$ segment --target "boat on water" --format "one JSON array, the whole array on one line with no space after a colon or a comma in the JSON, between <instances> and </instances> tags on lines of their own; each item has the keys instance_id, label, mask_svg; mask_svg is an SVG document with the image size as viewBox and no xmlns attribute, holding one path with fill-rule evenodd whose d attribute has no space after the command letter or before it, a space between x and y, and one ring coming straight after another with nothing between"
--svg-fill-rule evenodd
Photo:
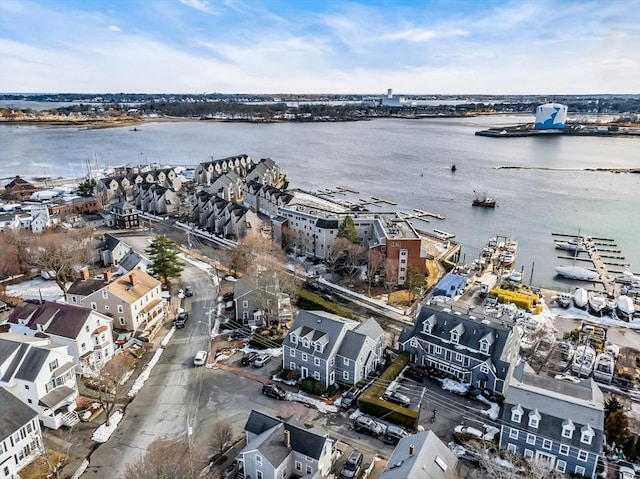
<instances>
[{"instance_id":1,"label":"boat on water","mask_svg":"<svg viewBox=\"0 0 640 479\"><path fill-rule=\"evenodd\" d=\"M521 283L523 278L523 273L519 270L513 270L509 276L509 280L516 283Z\"/></svg>"},{"instance_id":2,"label":"boat on water","mask_svg":"<svg viewBox=\"0 0 640 479\"><path fill-rule=\"evenodd\" d=\"M486 207L491 208L495 208L496 204L495 200L491 197L484 193L479 193L474 190L475 198L472 203L473 206Z\"/></svg>"},{"instance_id":3,"label":"boat on water","mask_svg":"<svg viewBox=\"0 0 640 479\"><path fill-rule=\"evenodd\" d=\"M456 166L454 163L451 168L451 171L454 172L457 170Z\"/></svg>"},{"instance_id":4,"label":"boat on water","mask_svg":"<svg viewBox=\"0 0 640 479\"><path fill-rule=\"evenodd\" d=\"M572 300L572 296L570 293L566 292L562 292L557 298L557 302L561 307L566 309L567 308L571 305Z\"/></svg>"},{"instance_id":5,"label":"boat on water","mask_svg":"<svg viewBox=\"0 0 640 479\"><path fill-rule=\"evenodd\" d=\"M634 275L629 269L625 269L622 273L619 274L614 277L614 281L618 283L625 284L631 284L635 282L640 282L640 276Z\"/></svg>"},{"instance_id":6,"label":"boat on water","mask_svg":"<svg viewBox=\"0 0 640 479\"><path fill-rule=\"evenodd\" d=\"M578 253L579 252L585 252L590 251L593 247L593 243L580 237L581 238L565 241L555 241L555 248L558 249L570 251Z\"/></svg>"},{"instance_id":7,"label":"boat on water","mask_svg":"<svg viewBox=\"0 0 640 479\"><path fill-rule=\"evenodd\" d=\"M583 267L575 266L557 266L555 270L557 274L568 279L572 279L586 281L593 281L599 278L599 274L596 272Z\"/></svg>"},{"instance_id":8,"label":"boat on water","mask_svg":"<svg viewBox=\"0 0 640 479\"><path fill-rule=\"evenodd\" d=\"M609 383L612 381L614 373L615 360L613 356L605 352L604 352L597 355L595 360L593 372L593 376L595 380L600 382Z\"/></svg>"},{"instance_id":9,"label":"boat on water","mask_svg":"<svg viewBox=\"0 0 640 479\"><path fill-rule=\"evenodd\" d=\"M588 305L588 293L586 289L582 288L577 288L574 292L573 298L575 306L580 309L586 309Z\"/></svg>"},{"instance_id":10,"label":"boat on water","mask_svg":"<svg viewBox=\"0 0 640 479\"><path fill-rule=\"evenodd\" d=\"M593 291L589 293L588 306L589 304L589 311L592 315L601 316L604 314L604 310L606 306L607 302L606 301L606 297L601 293Z\"/></svg>"},{"instance_id":11,"label":"boat on water","mask_svg":"<svg viewBox=\"0 0 640 479\"><path fill-rule=\"evenodd\" d=\"M629 296L625 295L621 295L617 298L615 314L618 318L627 322L632 320L635 311L635 307L633 301Z\"/></svg>"},{"instance_id":12,"label":"boat on water","mask_svg":"<svg viewBox=\"0 0 640 479\"><path fill-rule=\"evenodd\" d=\"M582 344L576 348L571 367L572 372L579 377L588 377L592 372L595 363L596 353L592 346L586 344Z\"/></svg>"}]
</instances>

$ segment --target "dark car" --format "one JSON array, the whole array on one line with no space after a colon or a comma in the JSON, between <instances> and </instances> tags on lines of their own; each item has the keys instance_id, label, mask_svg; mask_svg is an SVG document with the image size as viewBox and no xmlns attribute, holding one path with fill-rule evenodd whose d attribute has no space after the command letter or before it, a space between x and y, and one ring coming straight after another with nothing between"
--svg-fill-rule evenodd
<instances>
[{"instance_id":1,"label":"dark car","mask_svg":"<svg viewBox=\"0 0 640 479\"><path fill-rule=\"evenodd\" d=\"M186 286L184 291L184 295L187 297L189 297L193 296L193 290L191 286Z\"/></svg>"},{"instance_id":2,"label":"dark car","mask_svg":"<svg viewBox=\"0 0 640 479\"><path fill-rule=\"evenodd\" d=\"M343 393L341 401L341 407L345 409L348 409L353 403L355 399L355 395L353 391L348 391L344 393Z\"/></svg>"},{"instance_id":3,"label":"dark car","mask_svg":"<svg viewBox=\"0 0 640 479\"><path fill-rule=\"evenodd\" d=\"M284 400L286 397L286 391L279 386L271 383L272 384L265 384L262 388L262 394L271 397L275 399Z\"/></svg>"},{"instance_id":4,"label":"dark car","mask_svg":"<svg viewBox=\"0 0 640 479\"><path fill-rule=\"evenodd\" d=\"M352 479L358 477L360 472L363 460L363 455L360 451L353 449L349 454L342 469L341 470L339 475L340 479Z\"/></svg>"},{"instance_id":5,"label":"dark car","mask_svg":"<svg viewBox=\"0 0 640 479\"><path fill-rule=\"evenodd\" d=\"M416 369L412 368L408 368L404 371L403 375L407 378L418 382L423 382L424 378L427 377L424 373Z\"/></svg>"},{"instance_id":6,"label":"dark car","mask_svg":"<svg viewBox=\"0 0 640 479\"><path fill-rule=\"evenodd\" d=\"M405 407L409 407L410 403L410 399L406 396L396 391L388 391L384 393L383 398L388 401Z\"/></svg>"},{"instance_id":7,"label":"dark car","mask_svg":"<svg viewBox=\"0 0 640 479\"><path fill-rule=\"evenodd\" d=\"M256 352L249 352L244 355L241 361L242 366L247 366L252 363L257 359L258 355Z\"/></svg>"},{"instance_id":8,"label":"dark car","mask_svg":"<svg viewBox=\"0 0 640 479\"><path fill-rule=\"evenodd\" d=\"M180 313L178 317L174 320L174 325L177 329L181 329L185 327L186 322L188 318L188 313Z\"/></svg>"},{"instance_id":9,"label":"dark car","mask_svg":"<svg viewBox=\"0 0 640 479\"><path fill-rule=\"evenodd\" d=\"M401 439L410 435L408 431L401 427L393 425L389 425L386 429L383 437L384 441L390 444L397 444Z\"/></svg>"},{"instance_id":10,"label":"dark car","mask_svg":"<svg viewBox=\"0 0 640 479\"><path fill-rule=\"evenodd\" d=\"M371 418L365 415L361 415L356 418L354 422L354 428L357 432L361 432L365 433L374 437L379 437L383 432L382 427L375 421Z\"/></svg>"}]
</instances>

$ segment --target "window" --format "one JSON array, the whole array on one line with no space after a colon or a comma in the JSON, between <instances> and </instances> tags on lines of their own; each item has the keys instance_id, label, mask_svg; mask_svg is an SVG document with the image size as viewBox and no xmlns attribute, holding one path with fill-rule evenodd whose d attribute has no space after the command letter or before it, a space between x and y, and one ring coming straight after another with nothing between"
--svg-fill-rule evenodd
<instances>
[{"instance_id":1,"label":"window","mask_svg":"<svg viewBox=\"0 0 640 479\"><path fill-rule=\"evenodd\" d=\"M573 435L574 429L573 424L569 423L568 424L564 424L562 430L562 437L571 439Z\"/></svg>"},{"instance_id":2,"label":"window","mask_svg":"<svg viewBox=\"0 0 640 479\"><path fill-rule=\"evenodd\" d=\"M581 476L583 476L585 472L585 468L582 466L578 466L578 464L575 468L575 474Z\"/></svg>"},{"instance_id":3,"label":"window","mask_svg":"<svg viewBox=\"0 0 640 479\"><path fill-rule=\"evenodd\" d=\"M103 290L102 293L102 298L104 299L108 299L108 292L107 290Z\"/></svg>"},{"instance_id":4,"label":"window","mask_svg":"<svg viewBox=\"0 0 640 479\"><path fill-rule=\"evenodd\" d=\"M330 363L331 366L334 366L335 364L335 357L332 357Z\"/></svg>"},{"instance_id":5,"label":"window","mask_svg":"<svg viewBox=\"0 0 640 479\"><path fill-rule=\"evenodd\" d=\"M480 351L484 353L488 353L489 349L489 345L488 341L484 340L483 339L480 343Z\"/></svg>"},{"instance_id":6,"label":"window","mask_svg":"<svg viewBox=\"0 0 640 479\"><path fill-rule=\"evenodd\" d=\"M528 433L526 439L527 444L535 445L536 441L536 436L533 434Z\"/></svg>"},{"instance_id":7,"label":"window","mask_svg":"<svg viewBox=\"0 0 640 479\"><path fill-rule=\"evenodd\" d=\"M105 310L109 310L109 305L105 304L104 308Z\"/></svg>"},{"instance_id":8,"label":"window","mask_svg":"<svg viewBox=\"0 0 640 479\"><path fill-rule=\"evenodd\" d=\"M569 456L569 445L564 444L560 444L559 449L559 454L567 456L568 454Z\"/></svg>"},{"instance_id":9,"label":"window","mask_svg":"<svg viewBox=\"0 0 640 479\"><path fill-rule=\"evenodd\" d=\"M529 427L535 428L538 428L541 417L541 416L537 410L537 409L529 413L529 423L528 421Z\"/></svg>"},{"instance_id":10,"label":"window","mask_svg":"<svg viewBox=\"0 0 640 479\"><path fill-rule=\"evenodd\" d=\"M299 461L295 461L295 466L294 466L296 471L302 471L302 463Z\"/></svg>"},{"instance_id":11,"label":"window","mask_svg":"<svg viewBox=\"0 0 640 479\"><path fill-rule=\"evenodd\" d=\"M318 352L322 352L322 347L321 343L317 342L315 344L315 351Z\"/></svg>"},{"instance_id":12,"label":"window","mask_svg":"<svg viewBox=\"0 0 640 479\"><path fill-rule=\"evenodd\" d=\"M119 317L119 321L120 325L124 326L126 323L125 318L123 317Z\"/></svg>"},{"instance_id":13,"label":"window","mask_svg":"<svg viewBox=\"0 0 640 479\"><path fill-rule=\"evenodd\" d=\"M543 439L542 447L545 449L550 450L552 446L552 441L549 439L545 439L547 438Z\"/></svg>"},{"instance_id":14,"label":"window","mask_svg":"<svg viewBox=\"0 0 640 479\"><path fill-rule=\"evenodd\" d=\"M295 362L291 361L293 362L290 362L290 368L288 369L294 370L296 369L296 365Z\"/></svg>"},{"instance_id":15,"label":"window","mask_svg":"<svg viewBox=\"0 0 640 479\"><path fill-rule=\"evenodd\" d=\"M509 434L509 438L517 440L519 436L519 432L517 429L511 428Z\"/></svg>"},{"instance_id":16,"label":"window","mask_svg":"<svg viewBox=\"0 0 640 479\"><path fill-rule=\"evenodd\" d=\"M29 385L27 384L24 385L26 390L30 389L29 388Z\"/></svg>"},{"instance_id":17,"label":"window","mask_svg":"<svg viewBox=\"0 0 640 479\"><path fill-rule=\"evenodd\" d=\"M310 465L306 465L306 474L312 474L313 470L311 466Z\"/></svg>"},{"instance_id":18,"label":"window","mask_svg":"<svg viewBox=\"0 0 640 479\"><path fill-rule=\"evenodd\" d=\"M316 366L320 366L320 359L318 358L314 358L314 365Z\"/></svg>"},{"instance_id":19,"label":"window","mask_svg":"<svg viewBox=\"0 0 640 479\"><path fill-rule=\"evenodd\" d=\"M513 444L509 443L507 446L507 451L513 454L517 453L517 448L515 444Z\"/></svg>"},{"instance_id":20,"label":"window","mask_svg":"<svg viewBox=\"0 0 640 479\"><path fill-rule=\"evenodd\" d=\"M442 348L439 346L435 346L435 354L440 355L442 352Z\"/></svg>"},{"instance_id":21,"label":"window","mask_svg":"<svg viewBox=\"0 0 640 479\"><path fill-rule=\"evenodd\" d=\"M581 433L581 442L587 444L591 444L594 433L593 432L590 427L586 429L582 428L584 429Z\"/></svg>"},{"instance_id":22,"label":"window","mask_svg":"<svg viewBox=\"0 0 640 479\"><path fill-rule=\"evenodd\" d=\"M302 341L302 345L306 348L308 348L310 346L310 342L308 338L303 338Z\"/></svg>"},{"instance_id":23,"label":"window","mask_svg":"<svg viewBox=\"0 0 640 479\"><path fill-rule=\"evenodd\" d=\"M89 332L89 327L87 324L85 327L85 332Z\"/></svg>"},{"instance_id":24,"label":"window","mask_svg":"<svg viewBox=\"0 0 640 479\"><path fill-rule=\"evenodd\" d=\"M261 471L257 470L256 471L256 479L263 479L263 475Z\"/></svg>"},{"instance_id":25,"label":"window","mask_svg":"<svg viewBox=\"0 0 640 479\"><path fill-rule=\"evenodd\" d=\"M458 331L452 331L451 334L451 341L454 343L458 343L459 339L459 336Z\"/></svg>"},{"instance_id":26,"label":"window","mask_svg":"<svg viewBox=\"0 0 640 479\"><path fill-rule=\"evenodd\" d=\"M242 305L243 308L245 309L249 307L249 305L248 300L243 300Z\"/></svg>"},{"instance_id":27,"label":"window","mask_svg":"<svg viewBox=\"0 0 640 479\"><path fill-rule=\"evenodd\" d=\"M91 302L91 309L93 310L97 310L97 304L95 302Z\"/></svg>"},{"instance_id":28,"label":"window","mask_svg":"<svg viewBox=\"0 0 640 479\"><path fill-rule=\"evenodd\" d=\"M524 451L524 455L525 459L532 460L534 456L534 452L533 451L529 449L525 449Z\"/></svg>"},{"instance_id":29,"label":"window","mask_svg":"<svg viewBox=\"0 0 640 479\"><path fill-rule=\"evenodd\" d=\"M555 466L556 471L560 472L561 473L565 473L566 467L566 462L562 460L557 460L556 463L556 468Z\"/></svg>"},{"instance_id":30,"label":"window","mask_svg":"<svg viewBox=\"0 0 640 479\"><path fill-rule=\"evenodd\" d=\"M117 312L119 313L123 313L124 311L124 309L122 305L117 305Z\"/></svg>"},{"instance_id":31,"label":"window","mask_svg":"<svg viewBox=\"0 0 640 479\"><path fill-rule=\"evenodd\" d=\"M589 457L589 453L586 451L580 450L578 453L578 459L581 461L587 461Z\"/></svg>"},{"instance_id":32,"label":"window","mask_svg":"<svg viewBox=\"0 0 640 479\"><path fill-rule=\"evenodd\" d=\"M260 455L256 455L255 461L257 463L255 464L261 466L262 464L262 457Z\"/></svg>"},{"instance_id":33,"label":"window","mask_svg":"<svg viewBox=\"0 0 640 479\"><path fill-rule=\"evenodd\" d=\"M349 378L349 372L347 371L343 371L343 378L344 380L348 380Z\"/></svg>"},{"instance_id":34,"label":"window","mask_svg":"<svg viewBox=\"0 0 640 479\"><path fill-rule=\"evenodd\" d=\"M460 362L459 363L463 362L463 358L462 354L458 353L456 353L456 362Z\"/></svg>"},{"instance_id":35,"label":"window","mask_svg":"<svg viewBox=\"0 0 640 479\"><path fill-rule=\"evenodd\" d=\"M49 363L49 368L51 373L52 372L56 369L58 368L58 360L56 359Z\"/></svg>"},{"instance_id":36,"label":"window","mask_svg":"<svg viewBox=\"0 0 640 479\"><path fill-rule=\"evenodd\" d=\"M519 405L517 406L512 408L511 411L511 421L513 422L520 423L523 415L523 411L521 407Z\"/></svg>"},{"instance_id":37,"label":"window","mask_svg":"<svg viewBox=\"0 0 640 479\"><path fill-rule=\"evenodd\" d=\"M72 296L71 299L72 299L72 303L75 303L73 304L77 303L77 298L74 296Z\"/></svg>"},{"instance_id":38,"label":"window","mask_svg":"<svg viewBox=\"0 0 640 479\"><path fill-rule=\"evenodd\" d=\"M343 358L343 364L346 366L350 365L349 364L349 359L347 358Z\"/></svg>"},{"instance_id":39,"label":"window","mask_svg":"<svg viewBox=\"0 0 640 479\"><path fill-rule=\"evenodd\" d=\"M282 472L282 479L285 479L287 476L287 470L285 465Z\"/></svg>"},{"instance_id":40,"label":"window","mask_svg":"<svg viewBox=\"0 0 640 479\"><path fill-rule=\"evenodd\" d=\"M302 353L302 361L305 361L306 362L308 358L308 355L306 353Z\"/></svg>"},{"instance_id":41,"label":"window","mask_svg":"<svg viewBox=\"0 0 640 479\"><path fill-rule=\"evenodd\" d=\"M314 371L313 376L315 380L319 381L321 378L320 373L318 371Z\"/></svg>"}]
</instances>

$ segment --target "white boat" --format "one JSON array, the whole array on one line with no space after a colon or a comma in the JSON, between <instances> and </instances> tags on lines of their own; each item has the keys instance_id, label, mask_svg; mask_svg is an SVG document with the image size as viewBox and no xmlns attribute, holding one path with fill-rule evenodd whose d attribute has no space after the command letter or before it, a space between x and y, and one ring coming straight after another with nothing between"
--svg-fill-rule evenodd
<instances>
[{"instance_id":1,"label":"white boat","mask_svg":"<svg viewBox=\"0 0 640 479\"><path fill-rule=\"evenodd\" d=\"M595 380L606 383L610 383L613 377L614 373L614 368L615 362L614 358L610 355L606 353L601 353L596 356L594 365L593 374Z\"/></svg>"},{"instance_id":2,"label":"white boat","mask_svg":"<svg viewBox=\"0 0 640 479\"><path fill-rule=\"evenodd\" d=\"M637 276L632 273L629 269L624 269L623 273L619 274L614 277L614 281L618 283L625 284L631 284L635 282L640 282L640 276Z\"/></svg>"},{"instance_id":3,"label":"white boat","mask_svg":"<svg viewBox=\"0 0 640 479\"><path fill-rule=\"evenodd\" d=\"M517 270L513 270L509 276L509 280L510 280L516 283L520 283L522 280L523 276L521 271Z\"/></svg>"},{"instance_id":4,"label":"white boat","mask_svg":"<svg viewBox=\"0 0 640 479\"><path fill-rule=\"evenodd\" d=\"M562 360L566 362L570 362L573 358L575 353L575 348L571 342L565 341L561 341L557 344L559 348L562 353Z\"/></svg>"},{"instance_id":5,"label":"white boat","mask_svg":"<svg viewBox=\"0 0 640 479\"><path fill-rule=\"evenodd\" d=\"M574 303L576 307L583 310L587 308L588 302L588 295L587 291L583 288L577 288L574 293Z\"/></svg>"},{"instance_id":6,"label":"white boat","mask_svg":"<svg viewBox=\"0 0 640 479\"><path fill-rule=\"evenodd\" d=\"M505 252L507 253L502 253L499 255L499 259L504 266L512 266L515 261L515 254L514 254L510 252Z\"/></svg>"},{"instance_id":7,"label":"white boat","mask_svg":"<svg viewBox=\"0 0 640 479\"><path fill-rule=\"evenodd\" d=\"M607 303L606 302L606 297L602 293L591 291L593 292L589 292L588 298L589 312L593 315L602 316Z\"/></svg>"},{"instance_id":8,"label":"white boat","mask_svg":"<svg viewBox=\"0 0 640 479\"><path fill-rule=\"evenodd\" d=\"M596 352L592 347L586 344L582 344L576 348L571 367L572 372L580 377L588 377L591 373L595 364Z\"/></svg>"},{"instance_id":9,"label":"white boat","mask_svg":"<svg viewBox=\"0 0 640 479\"><path fill-rule=\"evenodd\" d=\"M626 321L630 321L633 317L635 311L635 307L631 298L625 295L622 295L618 297L616 304L616 314L619 319Z\"/></svg>"},{"instance_id":10,"label":"white boat","mask_svg":"<svg viewBox=\"0 0 640 479\"><path fill-rule=\"evenodd\" d=\"M571 305L572 297L570 293L566 292L562 292L557 298L557 302L561 307L566 309L567 308Z\"/></svg>"},{"instance_id":11,"label":"white boat","mask_svg":"<svg viewBox=\"0 0 640 479\"><path fill-rule=\"evenodd\" d=\"M575 252L585 252L590 250L593 248L593 244L583 240L581 238L577 240L561 241L555 241L555 248Z\"/></svg>"},{"instance_id":12,"label":"white boat","mask_svg":"<svg viewBox=\"0 0 640 479\"><path fill-rule=\"evenodd\" d=\"M555 269L556 273L559 275L569 279L573 279L585 281L593 281L598 279L599 275L597 272L584 268L576 266L557 266Z\"/></svg>"}]
</instances>

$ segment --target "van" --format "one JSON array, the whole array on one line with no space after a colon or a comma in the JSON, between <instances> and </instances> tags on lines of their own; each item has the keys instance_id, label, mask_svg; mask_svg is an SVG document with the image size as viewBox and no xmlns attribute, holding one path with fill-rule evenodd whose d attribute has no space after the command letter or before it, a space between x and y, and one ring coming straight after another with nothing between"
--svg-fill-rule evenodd
<instances>
[{"instance_id":1,"label":"van","mask_svg":"<svg viewBox=\"0 0 640 479\"><path fill-rule=\"evenodd\" d=\"M359 450L353 449L349 454L344 465L341 470L339 475L340 479L352 479L358 476L360 472L362 465L363 459L363 455Z\"/></svg>"}]
</instances>

